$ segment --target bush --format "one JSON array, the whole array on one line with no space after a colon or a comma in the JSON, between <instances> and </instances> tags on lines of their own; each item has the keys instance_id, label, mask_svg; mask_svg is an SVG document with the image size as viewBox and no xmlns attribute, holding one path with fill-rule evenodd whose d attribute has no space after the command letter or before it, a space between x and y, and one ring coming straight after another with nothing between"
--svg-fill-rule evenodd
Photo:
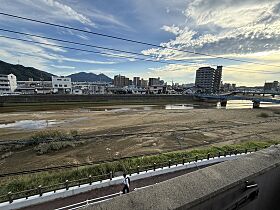
<instances>
[{"instance_id":1,"label":"bush","mask_svg":"<svg viewBox=\"0 0 280 210\"><path fill-rule=\"evenodd\" d=\"M48 141L60 141L75 140L75 138L78 134L78 131L74 130L72 130L69 132L62 131L56 130L50 130L46 131L42 131L35 133L32 137L31 135L31 140L30 142L32 145L37 144Z\"/></svg>"},{"instance_id":2,"label":"bush","mask_svg":"<svg viewBox=\"0 0 280 210\"><path fill-rule=\"evenodd\" d=\"M70 147L74 147L78 144L73 142L67 141L62 141L60 142L56 142L44 143L40 143L38 146L34 147L34 149L37 153L39 155L45 154L50 152L52 151L56 151L60 150L64 148Z\"/></svg>"}]
</instances>

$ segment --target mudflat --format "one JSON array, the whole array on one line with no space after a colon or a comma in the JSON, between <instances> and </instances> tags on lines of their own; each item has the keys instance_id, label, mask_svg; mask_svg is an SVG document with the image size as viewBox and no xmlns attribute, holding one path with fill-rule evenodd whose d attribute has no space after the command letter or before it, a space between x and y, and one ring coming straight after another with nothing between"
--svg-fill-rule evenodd
<instances>
[{"instance_id":1,"label":"mudflat","mask_svg":"<svg viewBox=\"0 0 280 210\"><path fill-rule=\"evenodd\" d=\"M261 140L275 140L279 139L280 131L280 115L279 108L243 109L187 109L173 110L157 109L152 106L121 105L123 106L112 106L89 108L84 109L78 108L63 110L0 113L0 141L9 141L21 139L29 139L33 135L39 132L55 130L66 132L74 130L78 133L79 139L83 143L73 147L67 147L57 151L53 151L39 156L32 147L16 150L5 156L3 151L0 163L1 167L1 171L5 172L19 170L25 170L34 168L90 161L108 160L121 157L139 155L143 155L185 149L191 149L205 146L231 144L244 141Z\"/></svg>"}]
</instances>

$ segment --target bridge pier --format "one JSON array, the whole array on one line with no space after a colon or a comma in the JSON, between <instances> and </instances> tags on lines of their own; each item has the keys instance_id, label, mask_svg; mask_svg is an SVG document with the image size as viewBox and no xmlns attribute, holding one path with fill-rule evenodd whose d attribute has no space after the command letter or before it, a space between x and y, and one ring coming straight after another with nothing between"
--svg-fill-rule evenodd
<instances>
[{"instance_id":1,"label":"bridge pier","mask_svg":"<svg viewBox=\"0 0 280 210\"><path fill-rule=\"evenodd\" d=\"M223 99L220 101L221 107L226 107L227 103L227 100L225 99Z\"/></svg>"},{"instance_id":2,"label":"bridge pier","mask_svg":"<svg viewBox=\"0 0 280 210\"><path fill-rule=\"evenodd\" d=\"M260 106L260 102L258 101L253 101L253 108L259 108Z\"/></svg>"}]
</instances>

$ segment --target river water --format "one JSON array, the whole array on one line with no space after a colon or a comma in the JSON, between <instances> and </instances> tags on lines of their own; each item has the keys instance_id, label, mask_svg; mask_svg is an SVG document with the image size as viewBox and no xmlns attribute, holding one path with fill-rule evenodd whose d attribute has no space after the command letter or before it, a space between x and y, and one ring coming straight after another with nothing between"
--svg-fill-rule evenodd
<instances>
[{"instance_id":1,"label":"river water","mask_svg":"<svg viewBox=\"0 0 280 210\"><path fill-rule=\"evenodd\" d=\"M228 101L227 106L225 107L221 107L220 103L200 103L178 104L154 105L128 106L125 105L116 107L111 107L99 108L95 107L79 109L79 112L101 112L99 111L106 112L127 112L140 111L163 110L182 110L205 109L253 109L253 103L249 101ZM49 127L53 127L58 124L62 124L66 122L54 120L21 120L10 123L4 124L0 124L0 128L12 129L33 130L38 130ZM280 104L261 103L261 108L270 107L280 107ZM72 119L71 122L77 120L82 120L82 117L77 119Z\"/></svg>"},{"instance_id":2,"label":"river water","mask_svg":"<svg viewBox=\"0 0 280 210\"><path fill-rule=\"evenodd\" d=\"M123 107L114 108L110 107L102 108L96 108L94 107L90 108L84 110L86 111L100 111L117 112L138 111L144 111L164 109L165 110L181 110L202 109L252 109L254 104L250 101L245 101L239 100L241 101L235 100L237 101L228 101L227 106L225 107L221 107L220 103L198 103L178 104L154 105L146 105L134 107L128 107L124 105ZM261 103L261 108L270 107L280 107L280 104L265 103Z\"/></svg>"}]
</instances>

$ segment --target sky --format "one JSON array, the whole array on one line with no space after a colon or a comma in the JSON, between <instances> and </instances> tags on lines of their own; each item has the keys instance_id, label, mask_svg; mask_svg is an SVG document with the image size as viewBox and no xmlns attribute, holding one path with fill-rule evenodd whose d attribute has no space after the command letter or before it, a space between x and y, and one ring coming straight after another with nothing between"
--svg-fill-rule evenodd
<instances>
[{"instance_id":1,"label":"sky","mask_svg":"<svg viewBox=\"0 0 280 210\"><path fill-rule=\"evenodd\" d=\"M250 86L261 85L266 81L280 80L280 0L139 0L135 1L127 0L0 0L0 12L2 12L94 32L150 43L167 48L162 48L123 41L71 30L17 19L0 15L0 36L6 36L41 42L36 44L0 37L0 60L11 63L34 67L58 75L67 75L78 72L103 73L111 77L118 74L122 74L129 77L138 76L148 79L150 77L160 77L167 82L193 83L195 78L195 71L198 67L224 65L223 76L224 82ZM42 38L20 35L2 31L1 29L6 29L60 39L139 53L143 55L137 57L153 59L168 63L141 61L134 59L135 55L58 42ZM193 52L253 62L247 63L184 52L183 51ZM62 47L72 47L106 53L102 55L91 52L86 52L68 49ZM61 46L47 46L39 43L53 44ZM118 56L127 56L130 58L122 58ZM269 65L259 65L263 63Z\"/></svg>"}]
</instances>

